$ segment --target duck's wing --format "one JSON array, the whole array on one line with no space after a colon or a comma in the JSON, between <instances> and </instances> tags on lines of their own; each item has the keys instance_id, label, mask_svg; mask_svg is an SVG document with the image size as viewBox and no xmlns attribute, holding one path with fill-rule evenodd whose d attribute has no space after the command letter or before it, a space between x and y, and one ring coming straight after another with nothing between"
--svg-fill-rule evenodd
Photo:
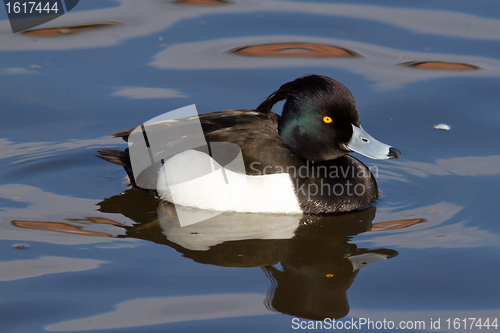
<instances>
[{"instance_id":1,"label":"duck's wing","mask_svg":"<svg viewBox=\"0 0 500 333\"><path fill-rule=\"evenodd\" d=\"M280 173L286 172L288 166L302 163L302 158L294 154L285 146L278 133L278 122L279 116L274 113L269 112L267 113L249 110L234 110L230 111L218 112L199 116L204 131L207 142L228 142L236 144L240 147L243 157L247 175L258 175Z\"/></svg>"},{"instance_id":2,"label":"duck's wing","mask_svg":"<svg viewBox=\"0 0 500 333\"><path fill-rule=\"evenodd\" d=\"M278 133L278 115L271 113L266 113L250 110L228 110L198 115L198 117L192 117L174 120L167 120L145 125L136 130L140 132L146 131L145 142L157 133L161 135L165 149L176 150L184 144L181 134L192 128L193 123L199 119L206 142L226 142L233 143L239 146L242 152L247 174L256 175L286 172L286 167L297 158L283 143ZM122 152L104 149L100 153L99 157L116 164L122 165L131 176L131 171L128 149ZM112 133L111 136L119 137L128 142L131 134L136 128Z\"/></svg>"},{"instance_id":3,"label":"duck's wing","mask_svg":"<svg viewBox=\"0 0 500 333\"><path fill-rule=\"evenodd\" d=\"M113 137L119 137L128 142L130 134L136 129L142 132L146 130L147 132L168 131L169 128L174 129L186 127L194 123L199 119L205 136L209 135L215 132L220 133L234 133L244 128L253 131L264 131L277 132L277 115L273 113L265 113L252 110L228 110L202 114L196 117L191 117L179 119L167 120L147 124L143 126L120 131L110 134Z\"/></svg>"}]
</instances>

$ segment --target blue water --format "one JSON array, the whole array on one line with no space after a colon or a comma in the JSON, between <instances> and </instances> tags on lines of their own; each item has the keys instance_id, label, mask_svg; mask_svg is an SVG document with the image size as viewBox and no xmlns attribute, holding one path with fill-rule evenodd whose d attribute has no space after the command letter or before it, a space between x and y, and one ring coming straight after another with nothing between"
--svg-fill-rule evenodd
<instances>
[{"instance_id":1,"label":"blue water","mask_svg":"<svg viewBox=\"0 0 500 333\"><path fill-rule=\"evenodd\" d=\"M174 4L167 1L81 1L71 12L38 28L61 27L99 22L116 22L114 26L49 37L11 33L5 10L0 9L0 325L5 332L85 331L112 332L292 332L294 319L306 322L320 316L342 317L343 322L368 318L374 321L426 322L414 332L432 331L430 323L440 318L441 331L479 331L479 326L446 328L446 319L483 318L491 323L500 316L499 257L500 238L499 209L500 155L498 147L500 72L500 5L495 1L350 1L238 1L212 6ZM200 224L192 229L174 228L157 214L158 202L144 194L128 191L124 170L95 156L99 148L126 148L121 140L108 137L110 133L133 127L171 110L195 103L200 113L229 109L254 108L282 84L307 73L325 74L345 84L355 95L363 127L376 138L401 150L401 160L375 161L357 155L366 165L378 168L377 181L383 196L370 210L338 220L321 220L320 229L298 228L293 237L284 231L300 222L296 217L279 221L271 215L247 221L244 216L231 217L244 230L250 225L279 226L281 237L245 237L238 231L217 231L220 225ZM247 57L228 52L237 47L287 42L335 45L357 52L360 58ZM415 68L400 65L413 60L471 64L481 69L463 71ZM435 129L438 124L450 125L450 130ZM352 270L356 261L369 263ZM494 326L480 331L498 331ZM365 325L357 331L371 331Z\"/></svg>"}]
</instances>

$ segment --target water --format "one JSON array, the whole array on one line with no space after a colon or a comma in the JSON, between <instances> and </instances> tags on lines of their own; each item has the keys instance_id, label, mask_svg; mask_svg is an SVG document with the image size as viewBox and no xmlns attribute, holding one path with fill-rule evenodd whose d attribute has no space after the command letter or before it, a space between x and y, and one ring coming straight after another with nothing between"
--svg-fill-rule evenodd
<instances>
[{"instance_id":1,"label":"water","mask_svg":"<svg viewBox=\"0 0 500 333\"><path fill-rule=\"evenodd\" d=\"M498 149L500 66L499 47L500 7L496 1L355 2L247 1L194 5L164 1L82 1L70 12L43 27L63 27L47 36L11 33L6 13L0 9L0 166L0 322L4 332L84 331L97 329L101 332L212 332L236 330L246 332L286 332L320 317L340 318L343 324L364 320L402 322L415 331L436 331L438 319L441 331L480 331L471 318L493 321L500 316L498 273L500 237L498 195L500 160ZM123 141L106 136L111 132L134 127L169 110L195 103L200 113L236 108L253 108L280 85L306 73L326 74L345 84L355 95L363 127L376 138L401 150L401 160L377 162L358 156L367 166L378 167L377 181L384 196L371 209L333 219L309 220L291 216L286 217L227 214L210 223L181 228L171 223L168 207L159 207L156 201L140 192L127 190L123 169L94 157L99 148L125 148ZM320 44L352 51L353 57L311 57ZM244 48L261 52L263 43L266 57L230 52ZM409 62L433 62L430 69L408 66ZM455 70L441 69L444 63L461 64ZM450 130L434 129L437 124L450 125ZM368 331L367 324L357 330Z\"/></svg>"}]
</instances>

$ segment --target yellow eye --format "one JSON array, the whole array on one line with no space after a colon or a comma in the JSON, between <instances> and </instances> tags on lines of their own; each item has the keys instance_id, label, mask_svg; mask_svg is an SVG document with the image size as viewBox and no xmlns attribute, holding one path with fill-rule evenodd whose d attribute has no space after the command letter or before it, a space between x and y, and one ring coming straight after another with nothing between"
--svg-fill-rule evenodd
<instances>
[{"instance_id":1,"label":"yellow eye","mask_svg":"<svg viewBox=\"0 0 500 333\"><path fill-rule=\"evenodd\" d=\"M323 119L324 122L327 123L331 123L333 121L332 118L331 118L327 116L326 115Z\"/></svg>"},{"instance_id":2,"label":"yellow eye","mask_svg":"<svg viewBox=\"0 0 500 333\"><path fill-rule=\"evenodd\" d=\"M325 276L328 278L334 277L334 274L326 274Z\"/></svg>"}]
</instances>

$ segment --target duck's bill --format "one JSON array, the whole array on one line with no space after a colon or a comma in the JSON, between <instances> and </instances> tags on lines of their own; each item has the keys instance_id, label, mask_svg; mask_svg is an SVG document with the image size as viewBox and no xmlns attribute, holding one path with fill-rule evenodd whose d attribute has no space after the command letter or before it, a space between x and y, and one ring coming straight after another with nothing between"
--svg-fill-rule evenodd
<instances>
[{"instance_id":1,"label":"duck's bill","mask_svg":"<svg viewBox=\"0 0 500 333\"><path fill-rule=\"evenodd\" d=\"M359 127L352 125L353 130L353 134L351 140L346 146L347 149L373 159L384 159L399 158L401 154L400 151L395 148L385 144L375 139L370 135L360 126Z\"/></svg>"}]
</instances>

